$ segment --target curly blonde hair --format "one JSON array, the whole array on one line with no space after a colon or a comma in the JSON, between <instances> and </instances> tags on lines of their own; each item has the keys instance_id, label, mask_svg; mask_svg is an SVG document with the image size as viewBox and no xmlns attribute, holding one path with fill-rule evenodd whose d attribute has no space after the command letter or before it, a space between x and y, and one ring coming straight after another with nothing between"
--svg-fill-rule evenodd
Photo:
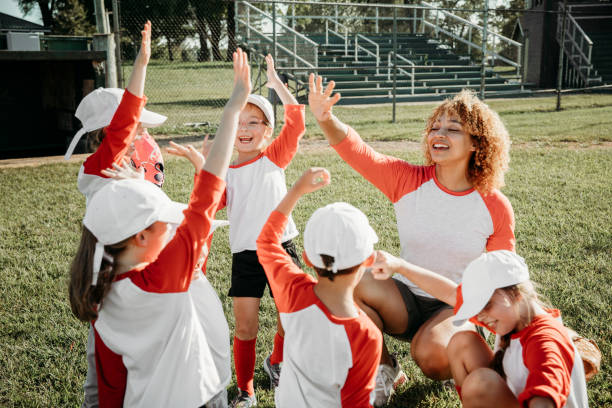
<instances>
[{"instance_id":1,"label":"curly blonde hair","mask_svg":"<svg viewBox=\"0 0 612 408\"><path fill-rule=\"evenodd\" d=\"M465 89L451 99L447 99L435 109L427 121L422 142L426 163L430 165L434 164L428 149L427 137L437 119L445 113L456 115L460 120L464 130L470 135L474 145L475 151L470 159L468 166L468 180L473 184L474 188L486 194L492 190L504 187L504 174L508 169L510 141L508 131L498 115L475 95L473 91Z\"/></svg>"}]
</instances>

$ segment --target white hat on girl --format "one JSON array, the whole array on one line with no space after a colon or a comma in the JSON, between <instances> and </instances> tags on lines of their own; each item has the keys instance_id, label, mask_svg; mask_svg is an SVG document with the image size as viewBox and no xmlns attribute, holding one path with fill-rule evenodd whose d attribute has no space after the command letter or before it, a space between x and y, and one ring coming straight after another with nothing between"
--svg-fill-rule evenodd
<instances>
[{"instance_id":1,"label":"white hat on girl","mask_svg":"<svg viewBox=\"0 0 612 408\"><path fill-rule=\"evenodd\" d=\"M76 110L75 115L82 123L83 126L74 136L64 156L65 160L69 159L83 134L109 125L120 103L124 93L124 89L112 88L98 88L87 95L82 99ZM157 127L164 123L167 118L166 116L147 110L143 108L141 114L139 121L147 128Z\"/></svg>"},{"instance_id":2,"label":"white hat on girl","mask_svg":"<svg viewBox=\"0 0 612 408\"><path fill-rule=\"evenodd\" d=\"M183 212L188 205L173 201L159 188L152 183L144 180L127 179L111 181L94 194L86 209L83 224L97 239L94 256L93 274L92 285L96 284L104 252L104 246L120 242L147 228L158 221L174 224L180 224L183 219Z\"/></svg>"},{"instance_id":3,"label":"white hat on girl","mask_svg":"<svg viewBox=\"0 0 612 408\"><path fill-rule=\"evenodd\" d=\"M341 270L359 265L372 255L374 250L373 245L378 242L378 237L370 225L365 214L350 204L342 202L337 202L318 209L312 215L306 225L304 233L304 249L309 260L315 267L330 270L334 273ZM333 266L326 267L320 255L328 255L334 258Z\"/></svg>"},{"instance_id":4,"label":"white hat on girl","mask_svg":"<svg viewBox=\"0 0 612 408\"><path fill-rule=\"evenodd\" d=\"M454 326L460 326L468 320L482 311L491 298L495 290L529 281L528 268L523 258L511 251L505 250L498 250L482 254L468 265L464 271L461 286L461 296L463 301L453 320Z\"/></svg>"}]
</instances>

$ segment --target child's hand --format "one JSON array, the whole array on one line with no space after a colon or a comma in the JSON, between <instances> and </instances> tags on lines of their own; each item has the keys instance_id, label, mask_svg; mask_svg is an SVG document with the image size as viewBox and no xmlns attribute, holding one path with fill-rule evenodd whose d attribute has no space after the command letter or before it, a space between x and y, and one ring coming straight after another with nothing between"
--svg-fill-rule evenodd
<instances>
[{"instance_id":1,"label":"child's hand","mask_svg":"<svg viewBox=\"0 0 612 408\"><path fill-rule=\"evenodd\" d=\"M228 102L228 106L237 110L241 110L246 104L247 98L251 91L250 68L247 54L239 48L237 48L236 52L233 53L234 79L234 88L231 96Z\"/></svg>"},{"instance_id":2,"label":"child's hand","mask_svg":"<svg viewBox=\"0 0 612 408\"><path fill-rule=\"evenodd\" d=\"M317 167L306 170L303 174L295 183L293 188L301 195L309 193L316 191L325 186L329 184L331 180L329 171L324 168Z\"/></svg>"},{"instance_id":3,"label":"child's hand","mask_svg":"<svg viewBox=\"0 0 612 408\"><path fill-rule=\"evenodd\" d=\"M400 266L402 260L382 250L377 250L379 251L375 251L375 259L373 263L369 269L375 279L381 280L385 280L389 278L394 274L396 269Z\"/></svg>"},{"instance_id":4,"label":"child's hand","mask_svg":"<svg viewBox=\"0 0 612 408\"><path fill-rule=\"evenodd\" d=\"M280 79L275 69L273 57L269 53L265 58L267 66L267 81L266 86L269 88L276 89L279 87L283 87L284 85Z\"/></svg>"},{"instance_id":5,"label":"child's hand","mask_svg":"<svg viewBox=\"0 0 612 408\"><path fill-rule=\"evenodd\" d=\"M176 143L172 141L169 142L171 146L166 149L169 154L173 155L187 158L191 162L195 169L196 173L200 171L203 167L205 163L205 156L201 153L191 145L184 146ZM208 138L207 136L205 140Z\"/></svg>"},{"instance_id":6,"label":"child's hand","mask_svg":"<svg viewBox=\"0 0 612 408\"><path fill-rule=\"evenodd\" d=\"M113 168L101 170L102 174L108 177L116 180L129 179L139 179L144 180L145 175L144 172L144 167L140 167L138 170L133 167L128 159L125 156L122 160L121 166L115 163L112 164Z\"/></svg>"},{"instance_id":7,"label":"child's hand","mask_svg":"<svg viewBox=\"0 0 612 408\"><path fill-rule=\"evenodd\" d=\"M335 81L330 81L323 93L321 76L317 76L315 82L315 76L312 72L309 77L309 92L308 96L309 106L312 113L318 122L323 122L331 119L332 115L332 106L336 104L340 99L341 95L337 93L330 97L335 85Z\"/></svg>"},{"instance_id":8,"label":"child's hand","mask_svg":"<svg viewBox=\"0 0 612 408\"><path fill-rule=\"evenodd\" d=\"M141 47L135 61L135 64L139 64L143 66L148 65L150 59L151 53L151 23L148 19L144 26L142 33Z\"/></svg>"}]
</instances>

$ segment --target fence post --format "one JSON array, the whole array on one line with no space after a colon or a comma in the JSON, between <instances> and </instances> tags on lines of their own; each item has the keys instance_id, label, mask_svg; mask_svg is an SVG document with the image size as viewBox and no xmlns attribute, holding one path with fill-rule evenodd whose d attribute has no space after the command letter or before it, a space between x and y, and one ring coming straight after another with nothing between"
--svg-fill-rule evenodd
<instances>
[{"instance_id":1,"label":"fence post","mask_svg":"<svg viewBox=\"0 0 612 408\"><path fill-rule=\"evenodd\" d=\"M273 20L272 24L273 32L273 57L276 64L278 64L277 59L277 38L276 15L276 3L272 3L273 8L272 9L272 16ZM275 94L275 97L273 98L274 118L276 124L277 108L277 100L278 98L274 90L269 90Z\"/></svg>"},{"instance_id":2,"label":"fence post","mask_svg":"<svg viewBox=\"0 0 612 408\"><path fill-rule=\"evenodd\" d=\"M336 3L335 8L335 31L338 32L338 17L339 15L338 10L338 6Z\"/></svg>"},{"instance_id":3,"label":"fence post","mask_svg":"<svg viewBox=\"0 0 612 408\"><path fill-rule=\"evenodd\" d=\"M484 3L483 30L482 41L482 50L481 73L480 96L481 100L485 100L485 90L486 64L487 42L488 26L487 28L488 18L488 0L485 0Z\"/></svg>"},{"instance_id":4,"label":"fence post","mask_svg":"<svg viewBox=\"0 0 612 408\"><path fill-rule=\"evenodd\" d=\"M378 35L379 31L379 8L377 7L375 7L375 31Z\"/></svg>"},{"instance_id":5,"label":"fence post","mask_svg":"<svg viewBox=\"0 0 612 408\"><path fill-rule=\"evenodd\" d=\"M393 82L392 101L393 99L392 106L392 122L396 124L396 103L397 81L397 9L395 6L393 9L393 54L394 58L393 67Z\"/></svg>"},{"instance_id":6,"label":"fence post","mask_svg":"<svg viewBox=\"0 0 612 408\"><path fill-rule=\"evenodd\" d=\"M557 83L557 91L556 111L561 111L561 95L562 81L563 63L565 36L567 16L567 0L564 0L563 5L563 20L562 24L561 37L559 47L560 47L559 52L558 70Z\"/></svg>"},{"instance_id":7,"label":"fence post","mask_svg":"<svg viewBox=\"0 0 612 408\"><path fill-rule=\"evenodd\" d=\"M112 0L113 25L114 31L115 45L116 65L116 69L117 83L118 87L123 88L123 79L121 63L121 50L120 46L121 42L120 37L120 12L117 0Z\"/></svg>"},{"instance_id":8,"label":"fence post","mask_svg":"<svg viewBox=\"0 0 612 408\"><path fill-rule=\"evenodd\" d=\"M94 35L93 44L94 51L106 51L105 72L105 86L117 88L117 77L114 39L112 34L110 34L109 26L103 0L94 0L94 9L96 20L96 35Z\"/></svg>"}]
</instances>

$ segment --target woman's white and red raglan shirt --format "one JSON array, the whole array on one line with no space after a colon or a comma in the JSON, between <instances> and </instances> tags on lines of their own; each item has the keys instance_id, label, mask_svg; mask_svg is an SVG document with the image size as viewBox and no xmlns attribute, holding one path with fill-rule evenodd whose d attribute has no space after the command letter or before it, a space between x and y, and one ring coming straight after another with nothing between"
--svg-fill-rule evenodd
<instances>
[{"instance_id":1,"label":"woman's white and red raglan shirt","mask_svg":"<svg viewBox=\"0 0 612 408\"><path fill-rule=\"evenodd\" d=\"M103 175L100 171L112 167L113 162L118 164L127 151L135 136L142 110L146 103L146 97L137 97L126 89L119 105L110 123L105 129L105 136L96 151L88 157L80 168L77 180L77 186L79 190L86 198L86 202L111 179Z\"/></svg>"},{"instance_id":2,"label":"woman's white and red raglan shirt","mask_svg":"<svg viewBox=\"0 0 612 408\"><path fill-rule=\"evenodd\" d=\"M287 192L285 174L284 170L288 166L298 150L299 142L305 131L305 105L284 105L284 124L279 134L267 148L259 155L253 159L238 165L230 165L226 176L227 188L219 209L227 206L228 219L230 223L229 230L230 249L232 253L237 253L247 250L255 251L257 238L266 220ZM281 241L286 242L299 234L291 217Z\"/></svg>"},{"instance_id":3,"label":"woman's white and red raglan shirt","mask_svg":"<svg viewBox=\"0 0 612 408\"><path fill-rule=\"evenodd\" d=\"M513 210L509 201L500 191L494 190L485 195L473 189L458 193L449 191L438 182L435 175L435 166L417 166L400 159L377 153L362 140L354 129L350 128L347 135L340 143L333 146L341 158L390 199L394 206L401 249L401 257L410 262L434 271L458 283L467 265L485 251L504 249L514 251L515 246ZM408 285L414 294L431 297L406 278L396 274L394 278Z\"/></svg>"},{"instance_id":4,"label":"woman's white and red raglan shirt","mask_svg":"<svg viewBox=\"0 0 612 408\"><path fill-rule=\"evenodd\" d=\"M549 313L545 312L534 317L530 325L518 332L511 335L510 343L503 356L503 366L507 384L522 406L527 406L527 401L536 396L547 397L554 401L555 408L588 408L588 401L583 362L568 334L566 327L559 320ZM550 311L559 316L558 309Z\"/></svg>"},{"instance_id":5,"label":"woman's white and red raglan shirt","mask_svg":"<svg viewBox=\"0 0 612 408\"><path fill-rule=\"evenodd\" d=\"M376 374L382 350L382 336L380 331L363 311L359 310L358 318L340 318L333 315L314 293L315 279L296 266L281 245L281 238L289 218L273 210L257 241L257 254L269 280L285 333L283 365L278 386L275 393L276 406L280 408L289 407L349 407L354 408L371 407Z\"/></svg>"},{"instance_id":6,"label":"woman's white and red raglan shirt","mask_svg":"<svg viewBox=\"0 0 612 408\"><path fill-rule=\"evenodd\" d=\"M118 276L103 301L98 318L94 323L96 360L100 407L143 407L160 406L199 407L225 388L230 379L220 378L206 333L206 315L210 311L200 303L199 294L205 295L205 288L200 287L197 280L191 281L194 268L210 230L215 211L225 186L224 180L202 170L198 176L183 223L178 228L174 237L165 247L156 260L141 270L133 270Z\"/></svg>"}]
</instances>

